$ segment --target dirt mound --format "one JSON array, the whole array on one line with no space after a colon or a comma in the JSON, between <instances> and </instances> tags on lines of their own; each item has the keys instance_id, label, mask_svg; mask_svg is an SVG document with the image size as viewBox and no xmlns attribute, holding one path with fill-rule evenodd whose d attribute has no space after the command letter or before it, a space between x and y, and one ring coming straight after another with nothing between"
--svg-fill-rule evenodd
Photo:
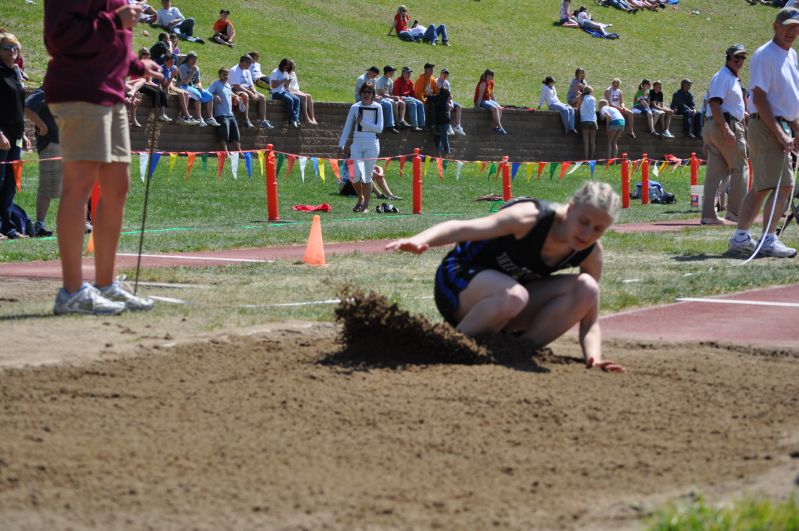
<instances>
[{"instance_id":1,"label":"dirt mound","mask_svg":"<svg viewBox=\"0 0 799 531\"><path fill-rule=\"evenodd\" d=\"M410 365L451 364L475 365L486 364L501 364L525 370L543 371L535 359L553 359L548 349L538 350L530 341L508 334L498 334L476 339L464 335L447 323L432 323L424 317L402 309L383 295L349 286L343 289L339 296L341 302L335 310L336 319L341 326L340 339L344 347L342 351L327 356L322 360L322 364L333 364L356 368L381 367L395 368Z\"/></svg>"}]
</instances>

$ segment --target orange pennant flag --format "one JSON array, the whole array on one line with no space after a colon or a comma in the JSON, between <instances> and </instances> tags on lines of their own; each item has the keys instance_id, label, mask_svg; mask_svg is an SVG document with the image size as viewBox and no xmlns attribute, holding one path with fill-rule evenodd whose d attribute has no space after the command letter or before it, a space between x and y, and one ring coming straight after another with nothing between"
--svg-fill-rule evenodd
<instances>
[{"instance_id":1,"label":"orange pennant flag","mask_svg":"<svg viewBox=\"0 0 799 531\"><path fill-rule=\"evenodd\" d=\"M222 175L226 158L226 152L220 151L216 152L216 153L218 161L218 180L221 180Z\"/></svg>"},{"instance_id":2,"label":"orange pennant flag","mask_svg":"<svg viewBox=\"0 0 799 531\"><path fill-rule=\"evenodd\" d=\"M384 171L384 175L386 171L387 172L391 159L392 158L386 158L384 162L384 168L383 166Z\"/></svg>"},{"instance_id":3,"label":"orange pennant flag","mask_svg":"<svg viewBox=\"0 0 799 531\"><path fill-rule=\"evenodd\" d=\"M296 156L294 155L288 155L288 164L286 176L288 178L289 174L290 175L296 160Z\"/></svg>"},{"instance_id":4,"label":"orange pennant flag","mask_svg":"<svg viewBox=\"0 0 799 531\"><path fill-rule=\"evenodd\" d=\"M543 170L547 163L543 162L539 162L538 165L537 175L537 179L540 180L541 175L543 171Z\"/></svg>"},{"instance_id":5,"label":"orange pennant flag","mask_svg":"<svg viewBox=\"0 0 799 531\"><path fill-rule=\"evenodd\" d=\"M441 158L437 158L436 160L438 172L439 177L442 182L443 180L443 162Z\"/></svg>"},{"instance_id":6,"label":"orange pennant flag","mask_svg":"<svg viewBox=\"0 0 799 531\"><path fill-rule=\"evenodd\" d=\"M561 168L560 175L559 173L559 178L562 180L566 174L566 170L572 165L572 162L563 162Z\"/></svg>"},{"instance_id":7,"label":"orange pennant flag","mask_svg":"<svg viewBox=\"0 0 799 531\"><path fill-rule=\"evenodd\" d=\"M399 159L399 177L403 177L403 171L405 164L406 160L406 156L401 156Z\"/></svg>"},{"instance_id":8,"label":"orange pennant flag","mask_svg":"<svg viewBox=\"0 0 799 531\"><path fill-rule=\"evenodd\" d=\"M641 159L634 161L630 175L631 177L634 176L638 168L642 161Z\"/></svg>"},{"instance_id":9,"label":"orange pennant flag","mask_svg":"<svg viewBox=\"0 0 799 531\"><path fill-rule=\"evenodd\" d=\"M339 163L338 159L329 159L329 162L332 170L336 178L338 183L341 183L342 181L339 169L338 163Z\"/></svg>"},{"instance_id":10,"label":"orange pennant flag","mask_svg":"<svg viewBox=\"0 0 799 531\"><path fill-rule=\"evenodd\" d=\"M611 164L615 159L608 159L605 164L605 171L607 174L608 169Z\"/></svg>"},{"instance_id":11,"label":"orange pennant flag","mask_svg":"<svg viewBox=\"0 0 799 531\"><path fill-rule=\"evenodd\" d=\"M354 165L354 160L350 159L346 161L350 178L351 183L352 182L355 176Z\"/></svg>"},{"instance_id":12,"label":"orange pennant flag","mask_svg":"<svg viewBox=\"0 0 799 531\"><path fill-rule=\"evenodd\" d=\"M195 161L196 154L191 152L190 152L188 153L187 154L187 167L186 171L185 180L188 180L189 178L192 167Z\"/></svg>"},{"instance_id":13,"label":"orange pennant flag","mask_svg":"<svg viewBox=\"0 0 799 531\"><path fill-rule=\"evenodd\" d=\"M487 162L482 162L480 168L478 172L478 175L481 175L482 172L485 168L487 164Z\"/></svg>"},{"instance_id":14,"label":"orange pennant flag","mask_svg":"<svg viewBox=\"0 0 799 531\"><path fill-rule=\"evenodd\" d=\"M21 192L21 182L23 167L24 162L20 160L12 162L12 166L16 187L17 192Z\"/></svg>"}]
</instances>

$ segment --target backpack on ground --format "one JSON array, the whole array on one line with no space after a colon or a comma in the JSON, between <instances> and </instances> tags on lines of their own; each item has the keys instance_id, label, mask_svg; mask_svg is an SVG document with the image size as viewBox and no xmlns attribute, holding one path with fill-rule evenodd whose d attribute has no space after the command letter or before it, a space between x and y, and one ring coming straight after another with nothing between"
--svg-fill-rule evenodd
<instances>
[{"instance_id":1,"label":"backpack on ground","mask_svg":"<svg viewBox=\"0 0 799 531\"><path fill-rule=\"evenodd\" d=\"M30 236L33 236L33 224L26 211L16 204L12 205L10 220L15 225L18 233Z\"/></svg>"},{"instance_id":2,"label":"backpack on ground","mask_svg":"<svg viewBox=\"0 0 799 531\"><path fill-rule=\"evenodd\" d=\"M650 202L654 204L672 204L676 203L676 198L673 193L667 192L659 182L650 179L649 184L649 194ZM640 199L641 197L642 184L637 182L635 192L630 194L630 199Z\"/></svg>"}]
</instances>

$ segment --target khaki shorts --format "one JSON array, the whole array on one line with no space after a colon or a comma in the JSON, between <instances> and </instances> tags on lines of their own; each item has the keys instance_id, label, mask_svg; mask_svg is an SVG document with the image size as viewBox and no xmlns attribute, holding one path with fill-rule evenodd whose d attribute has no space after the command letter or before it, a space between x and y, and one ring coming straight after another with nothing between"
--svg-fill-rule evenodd
<instances>
[{"instance_id":1,"label":"khaki shorts","mask_svg":"<svg viewBox=\"0 0 799 531\"><path fill-rule=\"evenodd\" d=\"M794 182L794 175L790 154L784 153L783 147L766 126L761 119L755 118L750 121L747 131L747 137L752 166L752 172L753 188L757 191L763 191L773 189L777 187L778 180L780 180L780 186L792 186Z\"/></svg>"},{"instance_id":2,"label":"khaki shorts","mask_svg":"<svg viewBox=\"0 0 799 531\"><path fill-rule=\"evenodd\" d=\"M59 198L61 193L62 173L62 167L61 160L43 160L39 166L39 174L38 197L50 199L55 199ZM61 152L59 144L50 142L46 148L39 153L39 159L61 158Z\"/></svg>"},{"instance_id":3,"label":"khaki shorts","mask_svg":"<svg viewBox=\"0 0 799 531\"><path fill-rule=\"evenodd\" d=\"M127 112L123 103L112 106L105 106L82 102L51 103L50 108L59 128L59 138L64 161L94 161L104 163L118 162L129 163L131 159L130 154L130 144Z\"/></svg>"}]
</instances>

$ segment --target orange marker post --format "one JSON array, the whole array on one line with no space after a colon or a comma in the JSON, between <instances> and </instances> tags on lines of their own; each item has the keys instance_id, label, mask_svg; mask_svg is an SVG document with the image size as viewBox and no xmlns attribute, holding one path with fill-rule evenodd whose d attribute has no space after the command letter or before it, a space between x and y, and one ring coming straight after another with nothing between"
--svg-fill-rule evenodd
<instances>
[{"instance_id":1,"label":"orange marker post","mask_svg":"<svg viewBox=\"0 0 799 531\"><path fill-rule=\"evenodd\" d=\"M276 167L275 157L272 144L266 144L267 151L266 158L266 190L267 198L268 220L273 221L279 220L278 207L277 186Z\"/></svg>"},{"instance_id":2,"label":"orange marker post","mask_svg":"<svg viewBox=\"0 0 799 531\"><path fill-rule=\"evenodd\" d=\"M622 166L621 171L621 175L622 183L621 181L622 208L626 209L630 207L629 172L629 161L626 153L622 153L621 156Z\"/></svg>"},{"instance_id":3,"label":"orange marker post","mask_svg":"<svg viewBox=\"0 0 799 531\"><path fill-rule=\"evenodd\" d=\"M697 157L696 158L696 153L691 153L690 164L690 185L698 185L698 175L699 161Z\"/></svg>"},{"instance_id":4,"label":"orange marker post","mask_svg":"<svg viewBox=\"0 0 799 531\"><path fill-rule=\"evenodd\" d=\"M422 162L419 148L414 148L413 167L413 204L412 208L413 214L422 214Z\"/></svg>"},{"instance_id":5,"label":"orange marker post","mask_svg":"<svg viewBox=\"0 0 799 531\"><path fill-rule=\"evenodd\" d=\"M747 188L747 191L751 190L752 187L753 173L751 162L751 159L747 158L747 164L749 176Z\"/></svg>"},{"instance_id":6,"label":"orange marker post","mask_svg":"<svg viewBox=\"0 0 799 531\"><path fill-rule=\"evenodd\" d=\"M512 197L512 186L510 173L510 169L508 160L509 158L508 156L504 156L502 160L502 168L503 190L503 199L505 202L509 201Z\"/></svg>"},{"instance_id":7,"label":"orange marker post","mask_svg":"<svg viewBox=\"0 0 799 531\"><path fill-rule=\"evenodd\" d=\"M642 169L641 198L642 205L646 205L650 203L649 196L649 162L647 158L647 154L645 152L642 156L641 171Z\"/></svg>"}]
</instances>

